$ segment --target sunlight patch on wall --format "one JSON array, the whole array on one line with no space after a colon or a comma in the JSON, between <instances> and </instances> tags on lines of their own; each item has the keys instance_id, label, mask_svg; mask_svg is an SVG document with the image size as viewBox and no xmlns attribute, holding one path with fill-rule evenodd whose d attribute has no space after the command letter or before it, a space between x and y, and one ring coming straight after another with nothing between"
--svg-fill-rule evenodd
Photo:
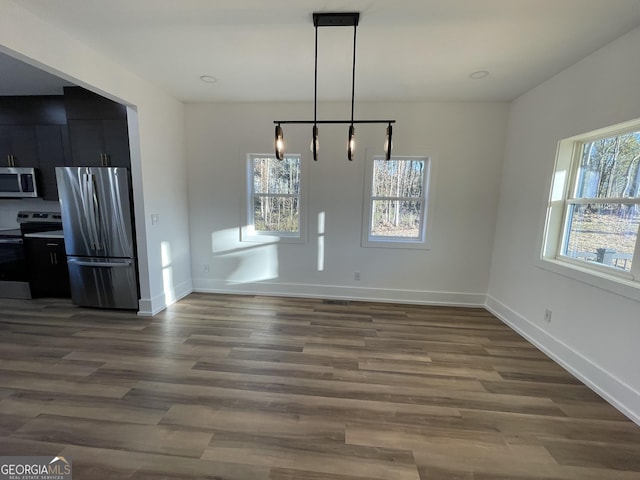
<instances>
[{"instance_id":1,"label":"sunlight patch on wall","mask_svg":"<svg viewBox=\"0 0 640 480\"><path fill-rule=\"evenodd\" d=\"M323 271L325 262L325 212L318 212L318 252L317 265L318 271Z\"/></svg>"},{"instance_id":2,"label":"sunlight patch on wall","mask_svg":"<svg viewBox=\"0 0 640 480\"><path fill-rule=\"evenodd\" d=\"M279 274L279 267L277 237L265 237L265 243L257 242L240 242L238 229L232 228L211 233L211 251L214 262L211 270L217 278L228 283L253 283L278 278Z\"/></svg>"},{"instance_id":3,"label":"sunlight patch on wall","mask_svg":"<svg viewBox=\"0 0 640 480\"><path fill-rule=\"evenodd\" d=\"M165 301L167 305L174 303L176 300L173 275L172 257L170 243L164 240L161 244L161 259L163 283L163 290L165 297Z\"/></svg>"}]
</instances>

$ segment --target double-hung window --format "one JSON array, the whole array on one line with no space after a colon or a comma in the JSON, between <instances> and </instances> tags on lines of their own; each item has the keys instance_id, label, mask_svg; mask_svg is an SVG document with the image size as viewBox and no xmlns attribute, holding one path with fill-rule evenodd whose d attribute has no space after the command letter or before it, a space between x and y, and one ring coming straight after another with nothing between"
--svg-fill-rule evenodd
<instances>
[{"instance_id":1,"label":"double-hung window","mask_svg":"<svg viewBox=\"0 0 640 480\"><path fill-rule=\"evenodd\" d=\"M294 241L303 239L303 226L301 196L302 177L301 172L301 160L299 155L286 155L283 160L278 160L272 155L264 155L252 154L248 156L247 175L247 225L244 230L243 239L254 240L267 237L277 237Z\"/></svg>"},{"instance_id":2,"label":"double-hung window","mask_svg":"<svg viewBox=\"0 0 640 480\"><path fill-rule=\"evenodd\" d=\"M389 160L376 156L367 166L367 193L366 218L363 224L363 246L384 246L416 248L425 248L427 228L428 190L430 171L430 159L426 157L394 157Z\"/></svg>"},{"instance_id":3,"label":"double-hung window","mask_svg":"<svg viewBox=\"0 0 640 480\"><path fill-rule=\"evenodd\" d=\"M560 143L547 220L547 229L543 257L554 258L572 265L611 277L635 281L640 281L640 243L637 238L640 221L640 131L637 123L633 129L626 128L564 140Z\"/></svg>"}]
</instances>

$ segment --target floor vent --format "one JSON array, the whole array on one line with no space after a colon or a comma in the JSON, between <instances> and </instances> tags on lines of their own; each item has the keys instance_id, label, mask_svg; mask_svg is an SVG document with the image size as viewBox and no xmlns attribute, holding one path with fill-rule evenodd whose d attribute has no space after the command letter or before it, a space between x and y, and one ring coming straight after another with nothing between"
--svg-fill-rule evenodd
<instances>
[{"instance_id":1,"label":"floor vent","mask_svg":"<svg viewBox=\"0 0 640 480\"><path fill-rule=\"evenodd\" d=\"M324 301L323 299L323 304L332 305L341 305L345 306L350 304L351 303L347 300L341 300L329 299L325 299Z\"/></svg>"}]
</instances>

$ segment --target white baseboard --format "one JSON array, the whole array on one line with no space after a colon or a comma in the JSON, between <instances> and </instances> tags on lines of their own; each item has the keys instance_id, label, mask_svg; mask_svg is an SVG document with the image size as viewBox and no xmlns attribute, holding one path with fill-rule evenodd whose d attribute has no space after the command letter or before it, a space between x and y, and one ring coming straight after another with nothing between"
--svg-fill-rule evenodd
<instances>
[{"instance_id":1,"label":"white baseboard","mask_svg":"<svg viewBox=\"0 0 640 480\"><path fill-rule=\"evenodd\" d=\"M194 279L193 291L203 293L217 293L298 297L380 302L452 306L477 307L484 307L486 295L473 293L445 292L365 288L359 287L298 284L290 284L269 282L261 283L230 283L222 280L200 279Z\"/></svg>"},{"instance_id":2,"label":"white baseboard","mask_svg":"<svg viewBox=\"0 0 640 480\"><path fill-rule=\"evenodd\" d=\"M640 393L606 370L593 362L561 341L517 313L491 296L487 295L485 307L502 321L529 341L569 372L594 391L636 424L640 425Z\"/></svg>"},{"instance_id":3,"label":"white baseboard","mask_svg":"<svg viewBox=\"0 0 640 480\"><path fill-rule=\"evenodd\" d=\"M192 281L188 280L174 287L171 297L174 298L169 302L167 296L164 292L150 299L139 299L139 310L137 314L140 316L153 316L167 308L170 305L185 297L194 291Z\"/></svg>"},{"instance_id":4,"label":"white baseboard","mask_svg":"<svg viewBox=\"0 0 640 480\"><path fill-rule=\"evenodd\" d=\"M175 303L188 295L193 292L193 283L191 279L188 280L174 287L173 301L172 301L165 306L168 306L172 304Z\"/></svg>"}]
</instances>

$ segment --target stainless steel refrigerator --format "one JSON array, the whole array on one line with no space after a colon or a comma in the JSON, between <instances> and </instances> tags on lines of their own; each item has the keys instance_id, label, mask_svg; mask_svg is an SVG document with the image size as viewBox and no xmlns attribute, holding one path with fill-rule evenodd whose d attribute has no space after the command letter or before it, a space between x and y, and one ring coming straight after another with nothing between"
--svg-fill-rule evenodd
<instances>
[{"instance_id":1,"label":"stainless steel refrigerator","mask_svg":"<svg viewBox=\"0 0 640 480\"><path fill-rule=\"evenodd\" d=\"M72 300L75 305L108 308L138 309L139 290L135 249L135 237L132 218L129 171L125 168L115 167L56 167L56 174L71 287Z\"/></svg>"}]
</instances>

